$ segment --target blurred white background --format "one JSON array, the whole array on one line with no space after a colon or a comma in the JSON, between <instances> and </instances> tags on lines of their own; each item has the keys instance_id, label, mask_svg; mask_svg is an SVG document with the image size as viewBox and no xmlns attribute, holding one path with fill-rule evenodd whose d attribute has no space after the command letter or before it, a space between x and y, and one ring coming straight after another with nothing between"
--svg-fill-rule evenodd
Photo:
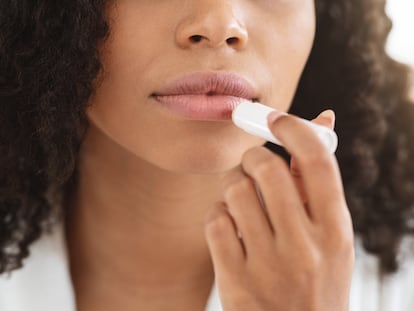
<instances>
[{"instance_id":1,"label":"blurred white background","mask_svg":"<svg viewBox=\"0 0 414 311\"><path fill-rule=\"evenodd\" d=\"M409 64L414 68L414 0L388 0L387 7L387 12L393 22L393 29L389 36L387 50L392 57L402 62Z\"/></svg>"}]
</instances>

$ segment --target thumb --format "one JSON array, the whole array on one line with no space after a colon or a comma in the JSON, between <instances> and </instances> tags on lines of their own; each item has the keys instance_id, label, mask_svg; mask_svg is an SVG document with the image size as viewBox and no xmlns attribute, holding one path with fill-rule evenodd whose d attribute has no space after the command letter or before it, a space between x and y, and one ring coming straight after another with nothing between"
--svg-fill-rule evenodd
<instances>
[{"instance_id":1,"label":"thumb","mask_svg":"<svg viewBox=\"0 0 414 311\"><path fill-rule=\"evenodd\" d=\"M325 126L333 130L335 125L335 114L333 110L328 109L319 114L315 119L311 120L311 122L324 126Z\"/></svg>"}]
</instances>

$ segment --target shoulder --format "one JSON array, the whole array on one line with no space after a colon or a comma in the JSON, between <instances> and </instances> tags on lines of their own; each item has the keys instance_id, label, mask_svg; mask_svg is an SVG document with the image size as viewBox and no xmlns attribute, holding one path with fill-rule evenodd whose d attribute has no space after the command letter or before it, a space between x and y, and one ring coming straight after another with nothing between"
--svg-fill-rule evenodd
<instances>
[{"instance_id":1,"label":"shoulder","mask_svg":"<svg viewBox=\"0 0 414 311\"><path fill-rule=\"evenodd\" d=\"M40 311L51 310L74 311L73 294L73 290L71 284L65 243L64 242L63 227L59 223L51 233L44 233L42 237L31 246L30 251L30 256L24 261L24 265L21 269L0 276L0 310L5 311Z\"/></svg>"}]
</instances>

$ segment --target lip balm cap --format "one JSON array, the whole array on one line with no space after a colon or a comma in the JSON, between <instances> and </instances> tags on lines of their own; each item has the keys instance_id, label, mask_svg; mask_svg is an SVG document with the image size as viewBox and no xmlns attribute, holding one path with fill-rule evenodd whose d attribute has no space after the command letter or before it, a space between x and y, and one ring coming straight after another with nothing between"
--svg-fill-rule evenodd
<instances>
[{"instance_id":1,"label":"lip balm cap","mask_svg":"<svg viewBox=\"0 0 414 311\"><path fill-rule=\"evenodd\" d=\"M232 120L235 125L247 132L251 134L262 138L273 143L283 146L283 145L272 133L267 126L267 115L275 109L256 102L255 103L246 100L241 102L232 112ZM338 140L336 133L327 127L321 126L304 119L302 119L306 124L314 130L322 141L324 145L328 148L329 152L333 153L336 151Z\"/></svg>"},{"instance_id":2,"label":"lip balm cap","mask_svg":"<svg viewBox=\"0 0 414 311\"><path fill-rule=\"evenodd\" d=\"M270 131L267 126L267 116L270 112L274 111L274 109L256 102L257 103L253 103L248 101L243 101L234 109L232 115L232 119L235 125L247 132L253 135L258 136L279 145L283 145Z\"/></svg>"}]
</instances>

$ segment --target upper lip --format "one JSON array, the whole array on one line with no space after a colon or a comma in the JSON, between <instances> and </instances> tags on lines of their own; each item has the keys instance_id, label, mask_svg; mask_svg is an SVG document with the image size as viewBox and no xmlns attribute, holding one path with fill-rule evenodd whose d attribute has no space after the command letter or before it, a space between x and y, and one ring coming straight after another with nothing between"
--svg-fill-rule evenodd
<instances>
[{"instance_id":1,"label":"upper lip","mask_svg":"<svg viewBox=\"0 0 414 311\"><path fill-rule=\"evenodd\" d=\"M244 78L239 75L232 73L207 73L199 72L186 75L176 79L167 84L162 88L151 95L156 96L181 95L208 95L206 96L221 95L238 97L256 101L257 97L256 92L252 85Z\"/></svg>"}]
</instances>

